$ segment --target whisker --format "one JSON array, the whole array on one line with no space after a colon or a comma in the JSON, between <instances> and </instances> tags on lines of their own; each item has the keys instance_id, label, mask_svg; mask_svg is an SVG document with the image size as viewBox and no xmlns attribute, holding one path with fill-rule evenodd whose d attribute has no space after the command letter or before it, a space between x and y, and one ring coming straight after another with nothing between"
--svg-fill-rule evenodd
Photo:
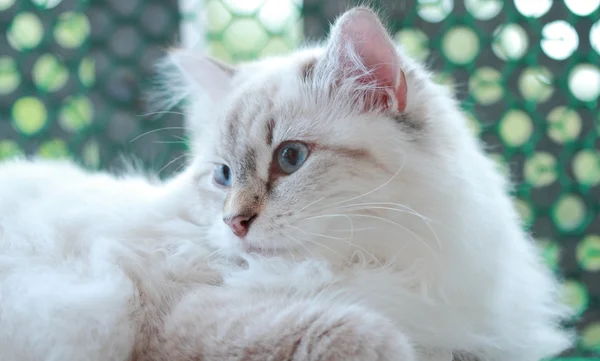
<instances>
[{"instance_id":1,"label":"whisker","mask_svg":"<svg viewBox=\"0 0 600 361\"><path fill-rule=\"evenodd\" d=\"M159 175L167 168L172 164L175 162L188 155L188 154L185 153L178 156L170 161L157 172L157 175Z\"/></svg>"},{"instance_id":2,"label":"whisker","mask_svg":"<svg viewBox=\"0 0 600 361\"><path fill-rule=\"evenodd\" d=\"M372 230L376 228L374 227L364 227L366 228L344 229L333 229L328 231L331 232L348 232L359 231L363 231Z\"/></svg>"},{"instance_id":3,"label":"whisker","mask_svg":"<svg viewBox=\"0 0 600 361\"><path fill-rule=\"evenodd\" d=\"M425 221L429 222L429 226L431 227L431 223L435 223L435 224L445 228L450 231L454 232L458 237L462 236L461 232L452 227L448 226L448 225L438 221L430 218L418 212L412 208L408 206L402 204L389 202L371 202L367 203L355 204L356 205L388 205L403 208L412 212L414 212L413 214L418 217ZM437 234L434 230L430 228L430 229L436 238L436 241L441 244L442 244ZM340 208L345 207L346 206L341 206Z\"/></svg>"},{"instance_id":4,"label":"whisker","mask_svg":"<svg viewBox=\"0 0 600 361\"><path fill-rule=\"evenodd\" d=\"M354 229L353 227L353 223L350 218L346 215L351 224L351 229L350 227L351 234L349 238L348 237L344 238L329 236L323 234L308 232L298 227L287 224L286 226L299 230L305 234L310 234L316 236L342 241L350 245L355 247L364 252L371 257L377 262L379 266L383 266L379 259L373 254L362 247L356 244L349 241L349 239L353 239L353 233ZM340 215L343 216L345 215Z\"/></svg>"},{"instance_id":5,"label":"whisker","mask_svg":"<svg viewBox=\"0 0 600 361\"><path fill-rule=\"evenodd\" d=\"M348 216L361 217L375 219L383 221L394 225L404 230L408 233L414 237L424 245L431 253L434 257L438 258L436 254L432 248L424 240L411 230L408 228L398 223L388 219L381 217L371 215L359 214L348 214Z\"/></svg>"},{"instance_id":6,"label":"whisker","mask_svg":"<svg viewBox=\"0 0 600 361\"><path fill-rule=\"evenodd\" d=\"M314 258L316 258L313 252L308 249L301 241L286 233L283 233L282 235L294 241L301 246Z\"/></svg>"},{"instance_id":7,"label":"whisker","mask_svg":"<svg viewBox=\"0 0 600 361\"><path fill-rule=\"evenodd\" d=\"M404 230L408 233L414 237L424 245L436 259L438 258L436 254L432 248L420 237L412 231L406 227L398 223L385 218L380 217L371 215L357 214L326 214L324 215L320 215L303 218L306 219L316 219L320 218L341 217L358 217L369 218L378 220L386 222L394 225Z\"/></svg>"},{"instance_id":8,"label":"whisker","mask_svg":"<svg viewBox=\"0 0 600 361\"><path fill-rule=\"evenodd\" d=\"M283 225L285 226L299 230L305 234L306 235L313 235L331 239L342 240L347 239L351 239L347 237L342 238L324 235L322 234L310 232L304 230L298 227L290 225Z\"/></svg>"},{"instance_id":9,"label":"whisker","mask_svg":"<svg viewBox=\"0 0 600 361\"><path fill-rule=\"evenodd\" d=\"M395 173L385 182L379 186L372 190L355 197L344 200L334 204L333 205L346 203L364 197L373 193L381 189L386 186L400 173L403 168L405 164L405 159L403 162Z\"/></svg>"},{"instance_id":10,"label":"whisker","mask_svg":"<svg viewBox=\"0 0 600 361\"><path fill-rule=\"evenodd\" d=\"M364 252L374 260L378 265L378 266L383 267L383 265L381 262L375 255L364 248L354 243L347 240L341 239L340 240L354 247L358 248L359 251L363 251Z\"/></svg>"},{"instance_id":11,"label":"whisker","mask_svg":"<svg viewBox=\"0 0 600 361\"><path fill-rule=\"evenodd\" d=\"M325 198L326 197L322 197L316 200L317 201L312 202L307 205L296 211L292 210L282 213L282 215L284 215L292 213L298 213L306 209L312 205L317 203Z\"/></svg>"},{"instance_id":12,"label":"whisker","mask_svg":"<svg viewBox=\"0 0 600 361\"><path fill-rule=\"evenodd\" d=\"M322 218L342 217L346 217L348 215L342 214L323 214L321 215L311 216L300 219L301 220L317 219Z\"/></svg>"},{"instance_id":13,"label":"whisker","mask_svg":"<svg viewBox=\"0 0 600 361\"><path fill-rule=\"evenodd\" d=\"M393 207L373 206L368 207L363 207L352 209L354 211L373 209L379 209L405 213L413 215L421 219L432 233L439 248L441 250L443 249L443 245L433 227L430 220L417 212L413 210L409 210L399 209ZM346 209L351 208L348 206L341 206Z\"/></svg>"},{"instance_id":14,"label":"whisker","mask_svg":"<svg viewBox=\"0 0 600 361\"><path fill-rule=\"evenodd\" d=\"M317 245L333 253L343 260L345 257L341 255L341 254L329 247L323 244L310 239L304 239L304 241L312 243Z\"/></svg>"},{"instance_id":15,"label":"whisker","mask_svg":"<svg viewBox=\"0 0 600 361\"><path fill-rule=\"evenodd\" d=\"M186 144L187 142L182 140L178 140L176 141L153 141L153 143L160 144Z\"/></svg>"},{"instance_id":16,"label":"whisker","mask_svg":"<svg viewBox=\"0 0 600 361\"><path fill-rule=\"evenodd\" d=\"M188 165L189 161L188 159L185 159L182 163L174 172L174 173L178 173L182 168Z\"/></svg>"},{"instance_id":17,"label":"whisker","mask_svg":"<svg viewBox=\"0 0 600 361\"><path fill-rule=\"evenodd\" d=\"M343 205L339 207L343 207L362 206L392 206L410 211L410 213L421 218L429 220L429 218L419 213L412 208L408 206L399 203L387 202L368 202L364 203L359 203L347 205Z\"/></svg>"},{"instance_id":18,"label":"whisker","mask_svg":"<svg viewBox=\"0 0 600 361\"><path fill-rule=\"evenodd\" d=\"M371 257L377 262L379 266L383 266L379 259L373 254L362 247L349 241L348 239L353 239L354 232L354 228L352 220L346 215L336 215L342 217L347 218L350 223L351 228L350 229L350 238L342 238L329 236L316 233L308 232L299 227L293 226L289 224L284 225L298 230L302 232L308 236L309 233L313 235L342 241L350 245L355 247L364 252ZM341 258L343 259L343 256L329 248L319 243L316 244L326 248L335 253ZM308 238L305 240L310 241ZM313 243L317 242L312 241Z\"/></svg>"},{"instance_id":19,"label":"whisker","mask_svg":"<svg viewBox=\"0 0 600 361\"><path fill-rule=\"evenodd\" d=\"M327 246L315 241L308 238L303 238L302 240L306 242L309 242L317 245L323 248L328 250L336 255L341 259L343 260L344 258L341 254Z\"/></svg>"},{"instance_id":20,"label":"whisker","mask_svg":"<svg viewBox=\"0 0 600 361\"><path fill-rule=\"evenodd\" d=\"M174 126L172 127L165 127L151 130L143 133L133 138L130 142L131 143L137 140L146 135L161 131L170 130L189 130L189 128L185 127Z\"/></svg>"},{"instance_id":21,"label":"whisker","mask_svg":"<svg viewBox=\"0 0 600 361\"><path fill-rule=\"evenodd\" d=\"M208 255L206 256L204 260L206 261L218 253L219 253L220 250L218 249Z\"/></svg>"},{"instance_id":22,"label":"whisker","mask_svg":"<svg viewBox=\"0 0 600 361\"><path fill-rule=\"evenodd\" d=\"M288 245L284 245L285 248L292 258L295 264L297 262L296 258L290 247Z\"/></svg>"},{"instance_id":23,"label":"whisker","mask_svg":"<svg viewBox=\"0 0 600 361\"><path fill-rule=\"evenodd\" d=\"M169 111L156 111L148 113L144 114L137 115L140 117L146 117L154 115L169 114L186 116L187 114L181 112Z\"/></svg>"}]
</instances>

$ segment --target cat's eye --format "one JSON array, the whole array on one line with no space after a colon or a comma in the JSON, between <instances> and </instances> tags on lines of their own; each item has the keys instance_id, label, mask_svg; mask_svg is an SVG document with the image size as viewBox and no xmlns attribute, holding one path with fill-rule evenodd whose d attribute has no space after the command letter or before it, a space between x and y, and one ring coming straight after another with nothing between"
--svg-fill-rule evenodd
<instances>
[{"instance_id":1,"label":"cat's eye","mask_svg":"<svg viewBox=\"0 0 600 361\"><path fill-rule=\"evenodd\" d=\"M301 167L308 157L309 153L309 147L305 144L301 142L288 142L281 145L276 152L276 160L280 170L287 174L293 173Z\"/></svg>"},{"instance_id":2,"label":"cat's eye","mask_svg":"<svg viewBox=\"0 0 600 361\"><path fill-rule=\"evenodd\" d=\"M231 185L232 176L230 168L226 165L222 164L220 164L215 167L213 174L213 179L215 183L219 185L224 187L228 187L231 186Z\"/></svg>"}]
</instances>

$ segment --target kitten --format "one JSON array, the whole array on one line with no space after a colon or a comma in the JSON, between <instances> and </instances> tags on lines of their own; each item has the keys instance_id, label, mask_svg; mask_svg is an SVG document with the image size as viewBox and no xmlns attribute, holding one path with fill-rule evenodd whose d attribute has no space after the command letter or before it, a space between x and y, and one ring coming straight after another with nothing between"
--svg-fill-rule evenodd
<instances>
[{"instance_id":1,"label":"kitten","mask_svg":"<svg viewBox=\"0 0 600 361\"><path fill-rule=\"evenodd\" d=\"M192 110L200 124L195 145L196 159L184 173L166 184L153 184L139 178L118 179L101 174L87 174L68 164L14 162L0 166L0 344L3 360L151 360L274 359L289 357L299 361L324 359L413 360L433 360L425 351L471 354L483 360L533 361L568 348L570 336L558 327L567 314L556 300L556 283L540 261L532 243L522 231L507 193L507 185L481 150L448 91L432 82L426 70L396 49L374 13L360 7L345 14L336 22L327 44L284 57L267 59L233 68L193 54L176 52L171 59L184 75L175 86L196 96ZM246 258L249 269L225 274L226 287L197 286L219 282L221 275L207 261L215 248L224 256ZM286 263L265 256L289 257ZM324 350L330 354L311 353L307 350ZM312 271L322 261L326 268ZM210 90L204 99L201 88Z\"/></svg>"},{"instance_id":2,"label":"kitten","mask_svg":"<svg viewBox=\"0 0 600 361\"><path fill-rule=\"evenodd\" d=\"M542 263L531 238L521 230L520 220L508 194L509 186L467 126L467 121L449 90L435 83L427 70L396 48L377 16L366 8L354 8L338 18L325 45L300 50L288 56L269 58L232 67L188 51L173 51L170 56L165 79L175 79L166 102L177 103L176 93L191 100L189 112L197 130L195 144L197 156L183 176L195 181L198 192L209 193L214 201L207 207L212 218L207 227L208 242L227 257L245 257L251 265L269 261L265 257L283 257L301 264L303 260L327 260L337 272L326 284L366 307L380 311L405 333L421 349L468 354L483 360L536 361L569 348L572 336L560 328L570 313L558 302L558 284ZM232 277L228 282L238 285L258 279L249 272ZM272 282L289 284L284 271Z\"/></svg>"}]
</instances>

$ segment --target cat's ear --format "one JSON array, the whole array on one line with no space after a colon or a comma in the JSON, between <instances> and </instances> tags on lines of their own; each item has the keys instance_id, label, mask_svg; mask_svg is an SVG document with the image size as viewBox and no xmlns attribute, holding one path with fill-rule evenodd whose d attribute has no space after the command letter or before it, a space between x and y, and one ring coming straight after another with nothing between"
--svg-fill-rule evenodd
<instances>
[{"instance_id":1,"label":"cat's ear","mask_svg":"<svg viewBox=\"0 0 600 361\"><path fill-rule=\"evenodd\" d=\"M407 94L407 86L406 79L400 65L398 54L391 38L376 14L368 8L359 7L350 10L343 14L336 22L332 29L329 39L326 52L326 62L335 62L337 75L358 83L364 90L365 106L373 108L380 106L393 111L402 112L406 108Z\"/></svg>"},{"instance_id":2,"label":"cat's ear","mask_svg":"<svg viewBox=\"0 0 600 361\"><path fill-rule=\"evenodd\" d=\"M179 49L173 49L168 52L168 60L179 72L184 81L190 86L200 88L211 100L220 100L224 98L231 89L232 78L236 71L233 66L226 64L208 56L191 50Z\"/></svg>"}]
</instances>

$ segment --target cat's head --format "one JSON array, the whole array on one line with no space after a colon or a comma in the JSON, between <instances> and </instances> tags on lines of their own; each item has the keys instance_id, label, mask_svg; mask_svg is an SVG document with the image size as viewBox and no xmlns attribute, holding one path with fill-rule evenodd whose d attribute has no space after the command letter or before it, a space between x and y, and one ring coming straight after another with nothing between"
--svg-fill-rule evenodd
<instances>
[{"instance_id":1,"label":"cat's head","mask_svg":"<svg viewBox=\"0 0 600 361\"><path fill-rule=\"evenodd\" d=\"M196 157L191 168L202 200L197 207L211 227L210 241L227 253L241 251L298 256L318 254L346 258L358 250L381 258L392 257L423 258L441 245L436 230L448 223L461 227L451 217L472 202L457 191L465 176L463 161L467 153L479 154L477 146L448 89L435 84L425 70L397 49L375 13L365 8L355 8L342 15L336 22L324 46L300 50L288 56L271 58L232 67L183 51L172 53L172 59L192 85L202 90L192 93L191 117L200 131L194 145ZM477 154L470 162L480 162Z\"/></svg>"}]
</instances>

